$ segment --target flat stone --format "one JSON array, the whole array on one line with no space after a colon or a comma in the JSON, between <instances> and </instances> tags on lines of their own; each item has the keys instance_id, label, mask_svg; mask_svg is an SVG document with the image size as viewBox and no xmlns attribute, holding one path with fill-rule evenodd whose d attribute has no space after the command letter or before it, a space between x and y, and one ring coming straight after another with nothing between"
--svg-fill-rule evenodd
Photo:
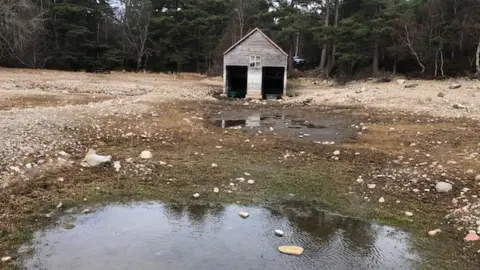
<instances>
[{"instance_id":1,"label":"flat stone","mask_svg":"<svg viewBox=\"0 0 480 270\"><path fill-rule=\"evenodd\" d=\"M212 162L211 167L214 168L218 167L218 164L214 163L213 164Z\"/></svg>"},{"instance_id":2,"label":"flat stone","mask_svg":"<svg viewBox=\"0 0 480 270\"><path fill-rule=\"evenodd\" d=\"M452 191L453 186L449 183L444 182L440 182L438 183L437 183L435 187L437 191L438 192L442 193L446 193L450 191L451 189Z\"/></svg>"},{"instance_id":3,"label":"flat stone","mask_svg":"<svg viewBox=\"0 0 480 270\"><path fill-rule=\"evenodd\" d=\"M276 236L283 237L284 235L284 231L280 230L275 230L274 232Z\"/></svg>"},{"instance_id":4,"label":"flat stone","mask_svg":"<svg viewBox=\"0 0 480 270\"><path fill-rule=\"evenodd\" d=\"M144 151L142 151L140 155L140 158L145 159L149 159L153 158L153 154L150 151L146 150Z\"/></svg>"},{"instance_id":5,"label":"flat stone","mask_svg":"<svg viewBox=\"0 0 480 270\"><path fill-rule=\"evenodd\" d=\"M195 198L196 198L200 197L200 194L198 193L196 193L192 196Z\"/></svg>"},{"instance_id":6,"label":"flat stone","mask_svg":"<svg viewBox=\"0 0 480 270\"><path fill-rule=\"evenodd\" d=\"M241 211L239 212L239 216L245 219L249 217L249 213Z\"/></svg>"},{"instance_id":7,"label":"flat stone","mask_svg":"<svg viewBox=\"0 0 480 270\"><path fill-rule=\"evenodd\" d=\"M407 81L404 79L398 79L396 80L397 84L401 84L400 85L405 83Z\"/></svg>"},{"instance_id":8,"label":"flat stone","mask_svg":"<svg viewBox=\"0 0 480 270\"><path fill-rule=\"evenodd\" d=\"M278 248L279 252L284 253L282 254L293 255L298 256L302 254L304 250L302 247L294 246L279 246Z\"/></svg>"},{"instance_id":9,"label":"flat stone","mask_svg":"<svg viewBox=\"0 0 480 270\"><path fill-rule=\"evenodd\" d=\"M408 211L407 212L406 210L405 215L409 217L413 216L413 213Z\"/></svg>"},{"instance_id":10,"label":"flat stone","mask_svg":"<svg viewBox=\"0 0 480 270\"><path fill-rule=\"evenodd\" d=\"M12 260L12 257L10 256L4 256L6 257L2 257L1 260L3 263L6 263Z\"/></svg>"},{"instance_id":11,"label":"flat stone","mask_svg":"<svg viewBox=\"0 0 480 270\"><path fill-rule=\"evenodd\" d=\"M250 179L250 180L247 181L248 184L254 184L255 182L255 181Z\"/></svg>"},{"instance_id":12,"label":"flat stone","mask_svg":"<svg viewBox=\"0 0 480 270\"><path fill-rule=\"evenodd\" d=\"M376 186L376 184L369 184L366 186L370 189L374 189Z\"/></svg>"},{"instance_id":13,"label":"flat stone","mask_svg":"<svg viewBox=\"0 0 480 270\"><path fill-rule=\"evenodd\" d=\"M466 173L469 174L473 174L474 172L474 170L473 169L470 169L466 170Z\"/></svg>"}]
</instances>

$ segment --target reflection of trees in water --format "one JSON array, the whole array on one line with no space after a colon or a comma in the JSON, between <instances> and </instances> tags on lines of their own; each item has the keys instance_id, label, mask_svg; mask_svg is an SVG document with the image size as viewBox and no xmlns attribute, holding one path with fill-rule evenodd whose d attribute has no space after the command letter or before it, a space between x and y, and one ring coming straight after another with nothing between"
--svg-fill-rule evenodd
<instances>
[{"instance_id":1,"label":"reflection of trees in water","mask_svg":"<svg viewBox=\"0 0 480 270\"><path fill-rule=\"evenodd\" d=\"M312 236L312 240L316 238L323 242L330 242L335 235L342 238L343 244L352 252L359 253L363 256L368 256L375 252L375 248L374 247L377 235L377 232L372 224L356 219L330 214L324 211L320 211L315 209L300 210L302 211L288 209L285 212L288 219L295 227L307 233Z\"/></svg>"},{"instance_id":2,"label":"reflection of trees in water","mask_svg":"<svg viewBox=\"0 0 480 270\"><path fill-rule=\"evenodd\" d=\"M192 227L197 229L204 228L208 222L217 223L216 221L222 217L226 208L220 204L192 204L190 205L178 203L173 203L171 204L164 204L165 214L169 220L173 220L180 221L186 216L188 220L188 225Z\"/></svg>"}]
</instances>

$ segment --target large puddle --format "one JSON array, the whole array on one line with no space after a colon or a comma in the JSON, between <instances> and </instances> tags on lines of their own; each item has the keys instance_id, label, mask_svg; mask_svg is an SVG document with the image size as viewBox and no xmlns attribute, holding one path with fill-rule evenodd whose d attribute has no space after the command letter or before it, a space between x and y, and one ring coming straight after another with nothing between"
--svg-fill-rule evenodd
<instances>
[{"instance_id":1,"label":"large puddle","mask_svg":"<svg viewBox=\"0 0 480 270\"><path fill-rule=\"evenodd\" d=\"M305 114L298 111L287 111L279 113L256 112L240 111L227 111L220 114L212 119L213 123L218 127L226 129L243 129L248 131L252 135L271 134L276 135L289 136L301 138L327 144L344 141L353 135L352 129L349 128L350 124L346 118L330 115L319 115Z\"/></svg>"},{"instance_id":2,"label":"large puddle","mask_svg":"<svg viewBox=\"0 0 480 270\"><path fill-rule=\"evenodd\" d=\"M262 208L252 208L233 205L209 207L196 205L188 206L153 204L144 203L140 204L108 206L93 213L75 216L74 228L66 229L62 226L43 232L38 232L32 245L33 255L28 252L26 246L21 248L25 253L19 263L21 269L103 269L207 269L212 270L243 269L410 269L418 259L417 255L411 253L408 248L408 235L394 229L311 209L295 210L291 209L273 210ZM280 254L277 250L278 245L297 245L306 249L300 257ZM275 229L282 229L285 233L284 238L273 235ZM238 211L247 211L251 216L244 220L239 216Z\"/></svg>"}]
</instances>

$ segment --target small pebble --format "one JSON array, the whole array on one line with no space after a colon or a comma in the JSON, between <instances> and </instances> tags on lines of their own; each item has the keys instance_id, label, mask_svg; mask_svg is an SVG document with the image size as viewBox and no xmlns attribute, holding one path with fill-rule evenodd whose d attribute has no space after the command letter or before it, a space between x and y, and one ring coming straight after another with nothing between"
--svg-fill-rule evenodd
<instances>
[{"instance_id":1,"label":"small pebble","mask_svg":"<svg viewBox=\"0 0 480 270\"><path fill-rule=\"evenodd\" d=\"M199 193L195 193L193 196L195 198L197 198L201 195Z\"/></svg>"},{"instance_id":2,"label":"small pebble","mask_svg":"<svg viewBox=\"0 0 480 270\"><path fill-rule=\"evenodd\" d=\"M366 186L370 189L374 189L376 186L376 184L369 184Z\"/></svg>"},{"instance_id":3,"label":"small pebble","mask_svg":"<svg viewBox=\"0 0 480 270\"><path fill-rule=\"evenodd\" d=\"M211 166L213 168L215 168L219 166L215 163L212 163Z\"/></svg>"},{"instance_id":4,"label":"small pebble","mask_svg":"<svg viewBox=\"0 0 480 270\"><path fill-rule=\"evenodd\" d=\"M406 211L405 214L405 215L409 217L413 216L413 213L411 212Z\"/></svg>"},{"instance_id":5,"label":"small pebble","mask_svg":"<svg viewBox=\"0 0 480 270\"><path fill-rule=\"evenodd\" d=\"M283 237L284 235L284 231L280 230L275 230L274 232L276 236Z\"/></svg>"},{"instance_id":6,"label":"small pebble","mask_svg":"<svg viewBox=\"0 0 480 270\"><path fill-rule=\"evenodd\" d=\"M241 211L240 213L239 211L239 216L245 219L249 217L249 213Z\"/></svg>"},{"instance_id":7,"label":"small pebble","mask_svg":"<svg viewBox=\"0 0 480 270\"><path fill-rule=\"evenodd\" d=\"M219 188L215 187L213 190L214 193L218 193L219 192Z\"/></svg>"},{"instance_id":8,"label":"small pebble","mask_svg":"<svg viewBox=\"0 0 480 270\"><path fill-rule=\"evenodd\" d=\"M4 264L5 263L8 262L12 260L12 257L10 256L4 256L6 257L2 257L1 260Z\"/></svg>"},{"instance_id":9,"label":"small pebble","mask_svg":"<svg viewBox=\"0 0 480 270\"><path fill-rule=\"evenodd\" d=\"M384 197L380 197L378 201L380 203L384 203L385 201Z\"/></svg>"},{"instance_id":10,"label":"small pebble","mask_svg":"<svg viewBox=\"0 0 480 270\"><path fill-rule=\"evenodd\" d=\"M250 180L247 181L248 184L254 184L255 182L255 181L250 179Z\"/></svg>"}]
</instances>

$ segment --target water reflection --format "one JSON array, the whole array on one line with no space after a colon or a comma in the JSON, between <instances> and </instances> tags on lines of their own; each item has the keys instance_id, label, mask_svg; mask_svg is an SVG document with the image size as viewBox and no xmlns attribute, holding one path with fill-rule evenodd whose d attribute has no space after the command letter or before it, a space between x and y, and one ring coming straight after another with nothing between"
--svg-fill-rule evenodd
<instances>
[{"instance_id":1,"label":"water reflection","mask_svg":"<svg viewBox=\"0 0 480 270\"><path fill-rule=\"evenodd\" d=\"M247 208L234 205L225 206L221 205L137 204L129 206L109 206L92 214L78 216L74 230L66 230L59 227L42 233L37 233L34 244L35 252L32 257L25 256L25 260L19 264L24 269L235 269L409 269L418 256L408 252L407 244L408 236L389 227L384 227L312 209L283 209ZM305 248L304 254L299 257L286 256L277 252L276 247L285 244L296 244ZM247 219L242 219L237 215L240 210L248 211L251 216ZM280 238L273 235L275 229L285 230L285 237Z\"/></svg>"}]
</instances>

